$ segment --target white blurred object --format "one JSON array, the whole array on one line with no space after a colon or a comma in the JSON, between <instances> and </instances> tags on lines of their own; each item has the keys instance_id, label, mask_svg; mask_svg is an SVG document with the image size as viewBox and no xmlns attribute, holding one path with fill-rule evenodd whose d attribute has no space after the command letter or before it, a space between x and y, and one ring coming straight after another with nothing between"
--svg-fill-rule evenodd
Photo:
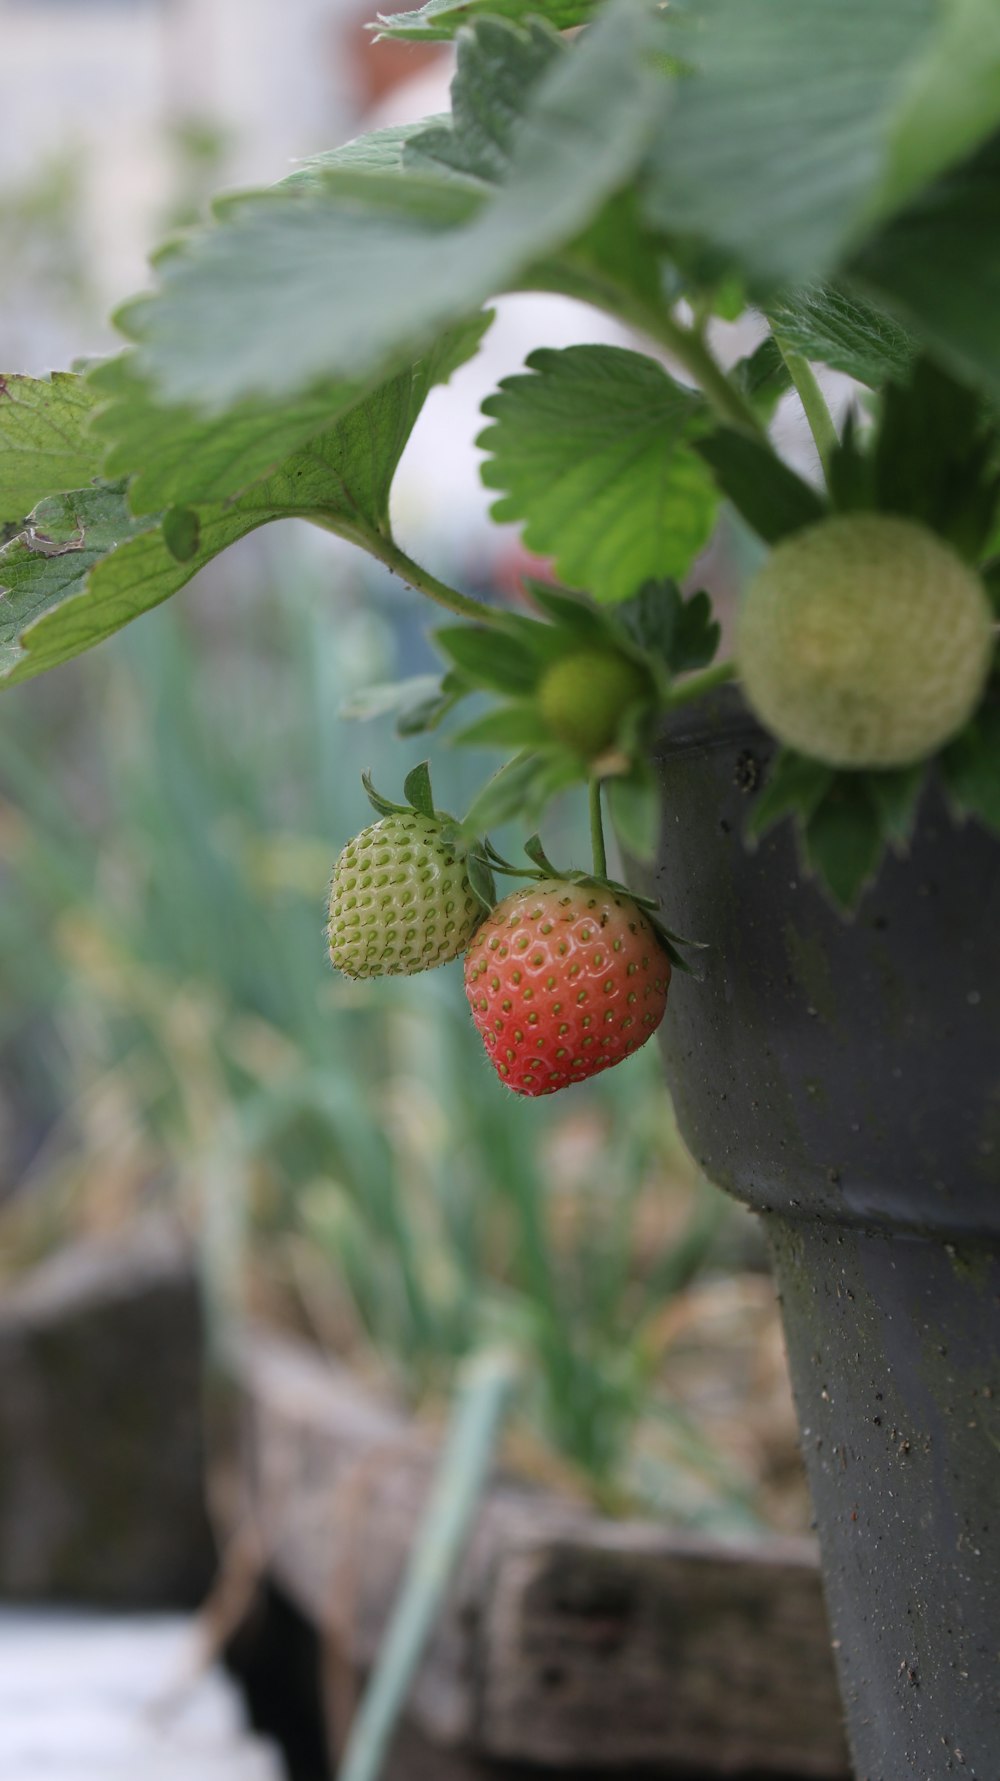
<instances>
[{"instance_id":1,"label":"white blurred object","mask_svg":"<svg viewBox=\"0 0 1000 1781\"><path fill-rule=\"evenodd\" d=\"M196 1622L181 1616L110 1616L82 1612L11 1609L0 1611L0 1781L181 1781L282 1781L285 1770L275 1749L249 1732L238 1691L218 1667L199 1673Z\"/></svg>"}]
</instances>

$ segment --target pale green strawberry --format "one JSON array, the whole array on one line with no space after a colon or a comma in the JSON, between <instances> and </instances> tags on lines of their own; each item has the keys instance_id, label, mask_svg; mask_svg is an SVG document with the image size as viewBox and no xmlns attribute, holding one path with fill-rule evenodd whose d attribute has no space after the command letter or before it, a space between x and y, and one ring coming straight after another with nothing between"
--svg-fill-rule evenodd
<instances>
[{"instance_id":1,"label":"pale green strawberry","mask_svg":"<svg viewBox=\"0 0 1000 1781\"><path fill-rule=\"evenodd\" d=\"M332 964L351 978L416 973L447 962L464 951L486 911L469 882L467 854L452 822L397 809L360 832L345 846L334 867L329 904L328 940Z\"/></svg>"}]
</instances>

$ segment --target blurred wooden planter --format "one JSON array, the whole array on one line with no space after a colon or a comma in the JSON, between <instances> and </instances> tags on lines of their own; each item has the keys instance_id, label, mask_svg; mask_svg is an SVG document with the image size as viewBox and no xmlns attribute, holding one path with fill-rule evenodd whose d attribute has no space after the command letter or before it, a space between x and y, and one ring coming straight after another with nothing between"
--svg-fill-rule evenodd
<instances>
[{"instance_id":1,"label":"blurred wooden planter","mask_svg":"<svg viewBox=\"0 0 1000 1781\"><path fill-rule=\"evenodd\" d=\"M847 1779L849 1770L814 1543L785 1537L741 1547L667 1531L649 1523L608 1521L545 1493L503 1481L491 1489L411 1696L411 1752L392 1773L416 1781L422 1772L450 1781L511 1774L521 1764L564 1773L642 1770L648 1774ZM255 1335L243 1350L242 1381L246 1400L249 1477L270 1573L323 1637L335 1736L340 1736L352 1710L356 1685L376 1653L427 1492L435 1452L425 1433L365 1393L356 1380L302 1347Z\"/></svg>"}]
</instances>

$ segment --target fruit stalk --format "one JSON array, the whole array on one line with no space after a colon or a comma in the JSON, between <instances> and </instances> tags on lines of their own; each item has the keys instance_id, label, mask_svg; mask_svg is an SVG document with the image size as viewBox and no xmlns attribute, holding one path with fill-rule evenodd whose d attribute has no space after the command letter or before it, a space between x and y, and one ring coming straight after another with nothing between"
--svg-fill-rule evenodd
<instances>
[{"instance_id":1,"label":"fruit stalk","mask_svg":"<svg viewBox=\"0 0 1000 1781\"><path fill-rule=\"evenodd\" d=\"M607 878L607 863L601 804L601 781L595 776L589 780L589 796L590 830L594 871L595 877L602 879Z\"/></svg>"}]
</instances>

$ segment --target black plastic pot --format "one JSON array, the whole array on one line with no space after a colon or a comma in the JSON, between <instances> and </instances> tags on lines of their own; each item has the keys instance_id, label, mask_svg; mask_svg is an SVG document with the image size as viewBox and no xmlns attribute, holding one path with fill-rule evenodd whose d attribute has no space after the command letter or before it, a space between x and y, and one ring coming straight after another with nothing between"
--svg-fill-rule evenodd
<instances>
[{"instance_id":1,"label":"black plastic pot","mask_svg":"<svg viewBox=\"0 0 1000 1781\"><path fill-rule=\"evenodd\" d=\"M769 1232L823 1557L828 1606L858 1781L934 1781L952 1773L996 1781L1000 1770L1000 843L972 823L956 825L936 792L925 795L909 856L888 859L852 924L845 923L800 871L788 822L750 851L742 840L746 814L773 746L730 690L676 715L656 755L664 802L664 832L655 885L671 928L708 943L695 981L675 974L661 1042L682 1133L709 1177L761 1213Z\"/></svg>"}]
</instances>

